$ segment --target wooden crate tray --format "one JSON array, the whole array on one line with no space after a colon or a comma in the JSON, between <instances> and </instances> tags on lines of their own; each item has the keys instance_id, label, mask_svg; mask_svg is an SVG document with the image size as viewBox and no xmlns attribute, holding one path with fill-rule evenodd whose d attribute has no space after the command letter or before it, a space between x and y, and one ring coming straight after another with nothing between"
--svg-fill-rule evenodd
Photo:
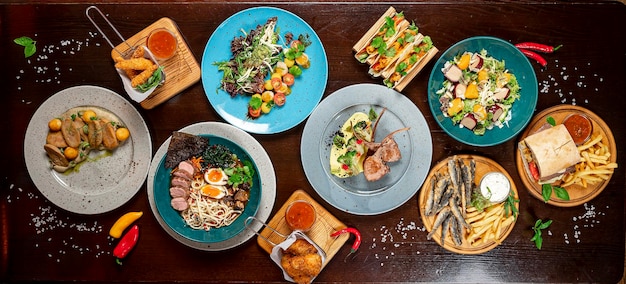
<instances>
[{"instance_id":1,"label":"wooden crate tray","mask_svg":"<svg viewBox=\"0 0 626 284\"><path fill-rule=\"evenodd\" d=\"M175 34L178 42L178 47L175 55L167 60L160 60L159 63L164 69L166 76L166 80L164 84L155 89L153 93L139 104L145 109L151 109L160 104L166 101L200 80L201 76L201 70L199 65L177 26L175 22L168 18L164 17L155 22L117 46L116 49L122 53L129 49L129 45L134 47L135 46L145 45L147 38L151 31L158 28L166 28ZM114 48L111 52L112 58L119 55Z\"/></svg>"},{"instance_id":2,"label":"wooden crate tray","mask_svg":"<svg viewBox=\"0 0 626 284\"><path fill-rule=\"evenodd\" d=\"M305 234L326 252L326 259L322 266L323 269L349 238L349 234L342 234L335 238L329 236L332 232L348 227L331 214L323 207L312 198L304 190L296 190L285 203L277 212L267 225L269 228L265 227L257 238L258 243L267 253L271 254L273 248L273 244L266 242L265 238L276 244L280 243L286 239L270 229L273 228L281 234L285 236L289 235L292 231L288 226L284 218L286 209L293 201L304 200L313 205L315 209L317 217L313 227Z\"/></svg>"}]
</instances>

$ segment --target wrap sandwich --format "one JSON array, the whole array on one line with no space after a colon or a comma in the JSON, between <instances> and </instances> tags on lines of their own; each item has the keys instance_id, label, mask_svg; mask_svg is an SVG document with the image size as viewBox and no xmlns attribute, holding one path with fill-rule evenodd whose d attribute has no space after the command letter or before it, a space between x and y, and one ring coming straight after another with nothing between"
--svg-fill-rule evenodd
<instances>
[{"instance_id":1,"label":"wrap sandwich","mask_svg":"<svg viewBox=\"0 0 626 284\"><path fill-rule=\"evenodd\" d=\"M391 7L381 19L384 21L379 25L375 25L371 28L375 28L373 35L369 36L365 41L361 40L365 43L355 47L356 52L355 57L359 62L364 63L372 64L378 55L386 50L393 43L403 30L407 28L410 23L405 18L402 12L397 13Z\"/></svg>"},{"instance_id":2,"label":"wrap sandwich","mask_svg":"<svg viewBox=\"0 0 626 284\"><path fill-rule=\"evenodd\" d=\"M379 50L378 53L371 62L367 61L370 65L369 74L375 77L379 77L385 69L396 64L395 63L404 53L422 39L422 35L418 33L418 27L413 23L400 31L397 37L389 44L385 50Z\"/></svg>"},{"instance_id":3,"label":"wrap sandwich","mask_svg":"<svg viewBox=\"0 0 626 284\"><path fill-rule=\"evenodd\" d=\"M432 52L438 51L434 47L431 38L428 36L423 36L422 34L418 34L416 41L407 48L405 50L393 64L388 66L382 71L382 75L385 79L383 82L387 87L392 88L399 84L402 79L419 65L422 60L427 57Z\"/></svg>"},{"instance_id":4,"label":"wrap sandwich","mask_svg":"<svg viewBox=\"0 0 626 284\"><path fill-rule=\"evenodd\" d=\"M560 124L553 127L540 131L529 136L518 143L518 148L527 174L530 179L541 184L551 184L561 179L564 174L574 170L574 166L581 161L581 156L571 136L564 125Z\"/></svg>"}]
</instances>

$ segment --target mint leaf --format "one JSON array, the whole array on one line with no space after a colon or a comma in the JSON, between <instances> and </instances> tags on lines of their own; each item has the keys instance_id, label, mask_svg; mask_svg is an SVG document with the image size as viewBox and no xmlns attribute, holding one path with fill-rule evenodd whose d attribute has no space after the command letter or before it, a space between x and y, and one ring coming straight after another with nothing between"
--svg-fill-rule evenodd
<instances>
[{"instance_id":1,"label":"mint leaf","mask_svg":"<svg viewBox=\"0 0 626 284\"><path fill-rule=\"evenodd\" d=\"M14 42L19 45L24 46L31 45L35 44L35 40L34 42L31 38L24 36L14 39Z\"/></svg>"},{"instance_id":2,"label":"mint leaf","mask_svg":"<svg viewBox=\"0 0 626 284\"><path fill-rule=\"evenodd\" d=\"M36 48L35 44L29 44L31 45L26 45L24 49L24 54L25 58L27 58L35 54L36 50Z\"/></svg>"},{"instance_id":3,"label":"mint leaf","mask_svg":"<svg viewBox=\"0 0 626 284\"><path fill-rule=\"evenodd\" d=\"M567 201L570 200L569 194L565 188L557 186L554 186L553 189L555 193L555 194L559 199Z\"/></svg>"},{"instance_id":4,"label":"mint leaf","mask_svg":"<svg viewBox=\"0 0 626 284\"><path fill-rule=\"evenodd\" d=\"M553 190L552 186L549 184L543 184L542 187L542 195L545 202L547 202L549 201L552 194L552 190Z\"/></svg>"},{"instance_id":5,"label":"mint leaf","mask_svg":"<svg viewBox=\"0 0 626 284\"><path fill-rule=\"evenodd\" d=\"M26 59L34 54L35 54L36 50L36 41L35 41L28 37L24 36L14 39L14 42L19 45L24 47L24 55Z\"/></svg>"},{"instance_id":6,"label":"mint leaf","mask_svg":"<svg viewBox=\"0 0 626 284\"><path fill-rule=\"evenodd\" d=\"M556 122L554 118L550 116L549 115L546 119L546 120L551 126L555 126L556 124Z\"/></svg>"}]
</instances>

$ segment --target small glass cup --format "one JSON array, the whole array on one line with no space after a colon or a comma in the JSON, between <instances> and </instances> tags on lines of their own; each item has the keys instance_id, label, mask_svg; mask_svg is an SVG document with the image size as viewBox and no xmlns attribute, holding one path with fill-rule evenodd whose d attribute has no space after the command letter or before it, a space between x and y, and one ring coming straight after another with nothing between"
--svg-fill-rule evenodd
<instances>
[{"instance_id":1,"label":"small glass cup","mask_svg":"<svg viewBox=\"0 0 626 284\"><path fill-rule=\"evenodd\" d=\"M165 60L171 58L176 52L178 45L177 39L174 33L169 30L165 28L157 28L151 32L147 39L147 47L158 60Z\"/></svg>"},{"instance_id":2,"label":"small glass cup","mask_svg":"<svg viewBox=\"0 0 626 284\"><path fill-rule=\"evenodd\" d=\"M297 200L290 204L285 212L285 219L290 229L295 230L299 230L305 232L309 231L312 227L316 220L316 212L314 206L310 203L304 200Z\"/></svg>"}]
</instances>

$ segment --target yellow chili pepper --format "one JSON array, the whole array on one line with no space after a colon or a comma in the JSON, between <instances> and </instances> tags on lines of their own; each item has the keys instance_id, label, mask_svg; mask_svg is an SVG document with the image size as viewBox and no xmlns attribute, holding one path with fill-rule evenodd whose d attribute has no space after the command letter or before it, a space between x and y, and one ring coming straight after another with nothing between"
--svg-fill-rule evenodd
<instances>
[{"instance_id":1,"label":"yellow chili pepper","mask_svg":"<svg viewBox=\"0 0 626 284\"><path fill-rule=\"evenodd\" d=\"M119 238L121 237L124 230L132 223L143 215L143 211L139 211L137 212L129 212L120 217L113 225L109 231L109 235L114 238Z\"/></svg>"}]
</instances>

